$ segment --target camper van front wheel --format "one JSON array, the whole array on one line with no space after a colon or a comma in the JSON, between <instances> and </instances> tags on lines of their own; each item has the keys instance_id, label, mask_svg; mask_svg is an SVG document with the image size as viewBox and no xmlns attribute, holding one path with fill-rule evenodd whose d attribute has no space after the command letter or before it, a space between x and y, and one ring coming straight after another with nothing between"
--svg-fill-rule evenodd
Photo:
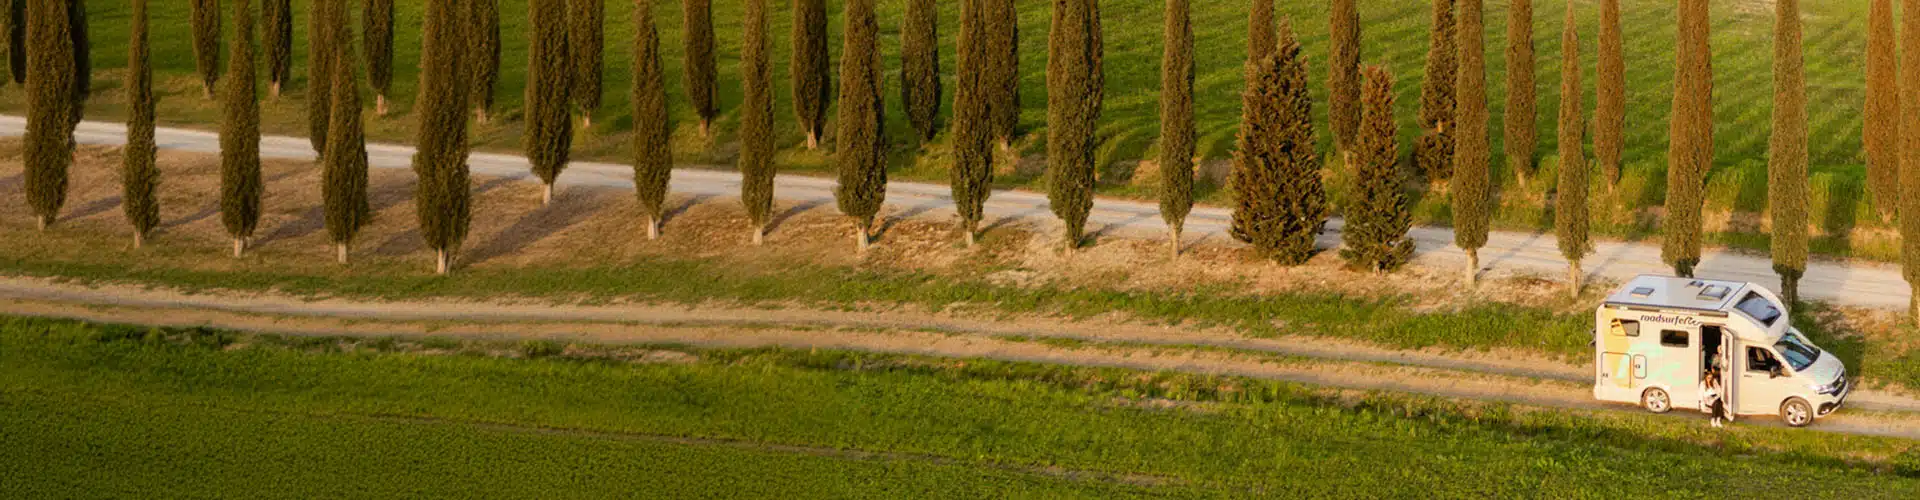
<instances>
[{"instance_id":1,"label":"camper van front wheel","mask_svg":"<svg viewBox=\"0 0 1920 500\"><path fill-rule=\"evenodd\" d=\"M1669 394L1664 390L1657 388L1650 388L1643 393L1642 403L1645 408L1654 413L1666 413L1672 409L1671 400Z\"/></svg>"},{"instance_id":2,"label":"camper van front wheel","mask_svg":"<svg viewBox=\"0 0 1920 500\"><path fill-rule=\"evenodd\" d=\"M1791 427L1803 427L1810 424L1813 420L1813 410L1810 404L1800 398L1793 398L1784 403L1781 409L1782 418Z\"/></svg>"}]
</instances>

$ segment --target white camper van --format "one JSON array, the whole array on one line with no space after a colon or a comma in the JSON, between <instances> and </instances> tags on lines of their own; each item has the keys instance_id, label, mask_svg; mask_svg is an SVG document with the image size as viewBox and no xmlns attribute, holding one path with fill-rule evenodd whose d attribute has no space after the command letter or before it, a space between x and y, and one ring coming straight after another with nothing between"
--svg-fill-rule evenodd
<instances>
[{"instance_id":1,"label":"white camper van","mask_svg":"<svg viewBox=\"0 0 1920 500\"><path fill-rule=\"evenodd\" d=\"M1777 296L1762 287L1748 283L1640 275L1610 295L1596 312L1595 349L1596 363L1595 396L1598 400L1638 404L1658 414L1677 408L1705 410L1700 389L1710 369L1718 368L1726 410L1733 415L1780 415L1789 426L1804 426L1838 409L1851 389L1843 364L1834 355L1822 351L1792 326Z\"/></svg>"}]
</instances>

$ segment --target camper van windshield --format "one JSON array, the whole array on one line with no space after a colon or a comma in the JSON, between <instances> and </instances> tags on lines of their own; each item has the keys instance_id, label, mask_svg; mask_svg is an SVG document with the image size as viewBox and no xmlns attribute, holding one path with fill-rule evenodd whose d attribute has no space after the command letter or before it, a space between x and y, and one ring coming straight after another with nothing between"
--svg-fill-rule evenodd
<instances>
[{"instance_id":1,"label":"camper van windshield","mask_svg":"<svg viewBox=\"0 0 1920 500\"><path fill-rule=\"evenodd\" d=\"M1767 327L1772 327L1781 315L1780 310L1769 300L1756 293L1749 292L1736 306L1739 310Z\"/></svg>"},{"instance_id":2,"label":"camper van windshield","mask_svg":"<svg viewBox=\"0 0 1920 500\"><path fill-rule=\"evenodd\" d=\"M1782 336L1781 340L1776 343L1775 348L1796 371L1804 370L1820 357L1821 351L1796 333L1790 333Z\"/></svg>"}]
</instances>

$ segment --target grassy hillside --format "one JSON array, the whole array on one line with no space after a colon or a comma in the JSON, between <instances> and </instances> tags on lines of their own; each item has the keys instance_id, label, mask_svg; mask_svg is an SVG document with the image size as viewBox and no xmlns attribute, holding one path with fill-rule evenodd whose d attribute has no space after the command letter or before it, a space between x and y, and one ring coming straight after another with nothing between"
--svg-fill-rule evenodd
<instances>
[{"instance_id":1,"label":"grassy hillside","mask_svg":"<svg viewBox=\"0 0 1920 500\"><path fill-rule=\"evenodd\" d=\"M1289 384L1234 378L839 352L658 350L641 347L532 348L435 340L283 338L194 329L159 329L0 318L0 466L0 493L12 497L153 494L194 497L485 494L516 496L690 496L979 497L1234 496L1278 492L1317 497L1366 491L1378 496L1567 496L1755 494L1792 487L1839 496L1912 496L1920 484L1910 476L1911 441L1753 427L1721 432L1682 418L1536 411L1382 395L1337 396Z\"/></svg>"},{"instance_id":2,"label":"grassy hillside","mask_svg":"<svg viewBox=\"0 0 1920 500\"><path fill-rule=\"evenodd\" d=\"M1818 251L1887 259L1897 253L1890 236L1866 207L1860 149L1865 17L1865 2L1813 2L1803 6L1806 15L1814 219ZM1717 242L1764 249L1764 226L1755 216L1765 209L1765 154L1770 107L1771 9L1764 1L1716 2L1713 44L1716 75L1716 169L1710 177L1709 228ZM1597 233L1637 239L1658 234L1657 207L1663 200L1667 118L1672 75L1673 4L1663 0L1624 0L1629 85L1627 175L1620 193L1595 197ZM1107 45L1107 100L1101 131L1102 191L1110 195L1152 196L1151 175L1134 175L1140 159L1151 157L1155 141L1161 1L1110 0L1102 2ZM1238 115L1247 2L1223 0L1197 3L1194 14L1200 151L1214 165L1230 157ZM1363 2L1364 63L1387 65L1397 77L1403 133L1410 150L1429 21L1425 1ZM154 59L161 86L161 118L170 124L210 128L218 108L201 98L192 78L186 3L167 2L154 5ZM606 100L593 129L576 142L581 157L619 161L627 154L628 104L633 4L608 1ZM701 141L692 130L692 113L682 100L674 100L677 153L686 164L725 164L733 158L732 131L739 98L737 47L741 34L739 4L716 1L722 116L713 142ZM516 151L526 52L525 2L502 1L504 46L498 115L507 120L476 128L476 145L486 150ZM119 2L91 2L97 76L89 117L114 120L124 114L117 89L125 55L126 6ZM393 117L368 121L373 141L410 141L422 2L400 2ZM1021 17L1025 155L1043 155L1046 4L1028 2ZM1559 72L1557 60L1562 3L1542 1L1535 18L1542 168L1551 169ZM780 158L788 170L820 171L831 167L825 153L804 151L787 101L786 52L789 10L782 5L771 17L778 130L789 149ZM1498 224L1510 228L1544 228L1552 223L1547 201L1552 175L1539 175L1535 185L1514 187L1511 174L1494 177L1506 184ZM881 2L882 53L887 63L889 127L897 145L911 144L897 90L899 34L903 2ZM1280 2L1281 13L1293 19L1313 61L1314 83L1324 81L1326 12L1321 2ZM1505 1L1488 3L1489 82L1496 156L1501 131ZM303 134L303 70L297 69L287 97L264 108L269 133ZM681 94L679 2L657 1L670 94ZM894 159L899 178L945 181L944 157L938 145L918 153L904 145ZM957 2L942 2L943 67L950 82L955 69L951 44L957 31ZM1581 2L1585 67L1593 68L1597 5ZM1422 197L1421 220L1444 224L1450 216L1443 194ZM1043 180L1030 168L1002 175L1003 187L1038 187ZM0 92L0 112L23 113L22 93L15 87ZM305 1L297 0L296 44L305 47ZM1202 182L1202 201L1225 201L1217 182ZM834 52L838 53L839 2L832 3ZM1332 141L1323 120L1319 136L1324 148ZM295 50L296 68L304 68L305 49Z\"/></svg>"}]
</instances>

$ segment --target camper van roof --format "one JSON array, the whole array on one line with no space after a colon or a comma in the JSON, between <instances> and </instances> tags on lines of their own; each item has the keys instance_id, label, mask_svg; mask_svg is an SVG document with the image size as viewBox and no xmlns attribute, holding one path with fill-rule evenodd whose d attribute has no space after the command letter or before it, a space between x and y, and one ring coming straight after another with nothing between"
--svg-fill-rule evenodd
<instances>
[{"instance_id":1,"label":"camper van roof","mask_svg":"<svg viewBox=\"0 0 1920 500\"><path fill-rule=\"evenodd\" d=\"M1660 308L1672 308L1711 311L1728 311L1743 294L1748 283L1648 275L1643 275L1635 278L1614 292L1607 300L1608 304Z\"/></svg>"}]
</instances>

